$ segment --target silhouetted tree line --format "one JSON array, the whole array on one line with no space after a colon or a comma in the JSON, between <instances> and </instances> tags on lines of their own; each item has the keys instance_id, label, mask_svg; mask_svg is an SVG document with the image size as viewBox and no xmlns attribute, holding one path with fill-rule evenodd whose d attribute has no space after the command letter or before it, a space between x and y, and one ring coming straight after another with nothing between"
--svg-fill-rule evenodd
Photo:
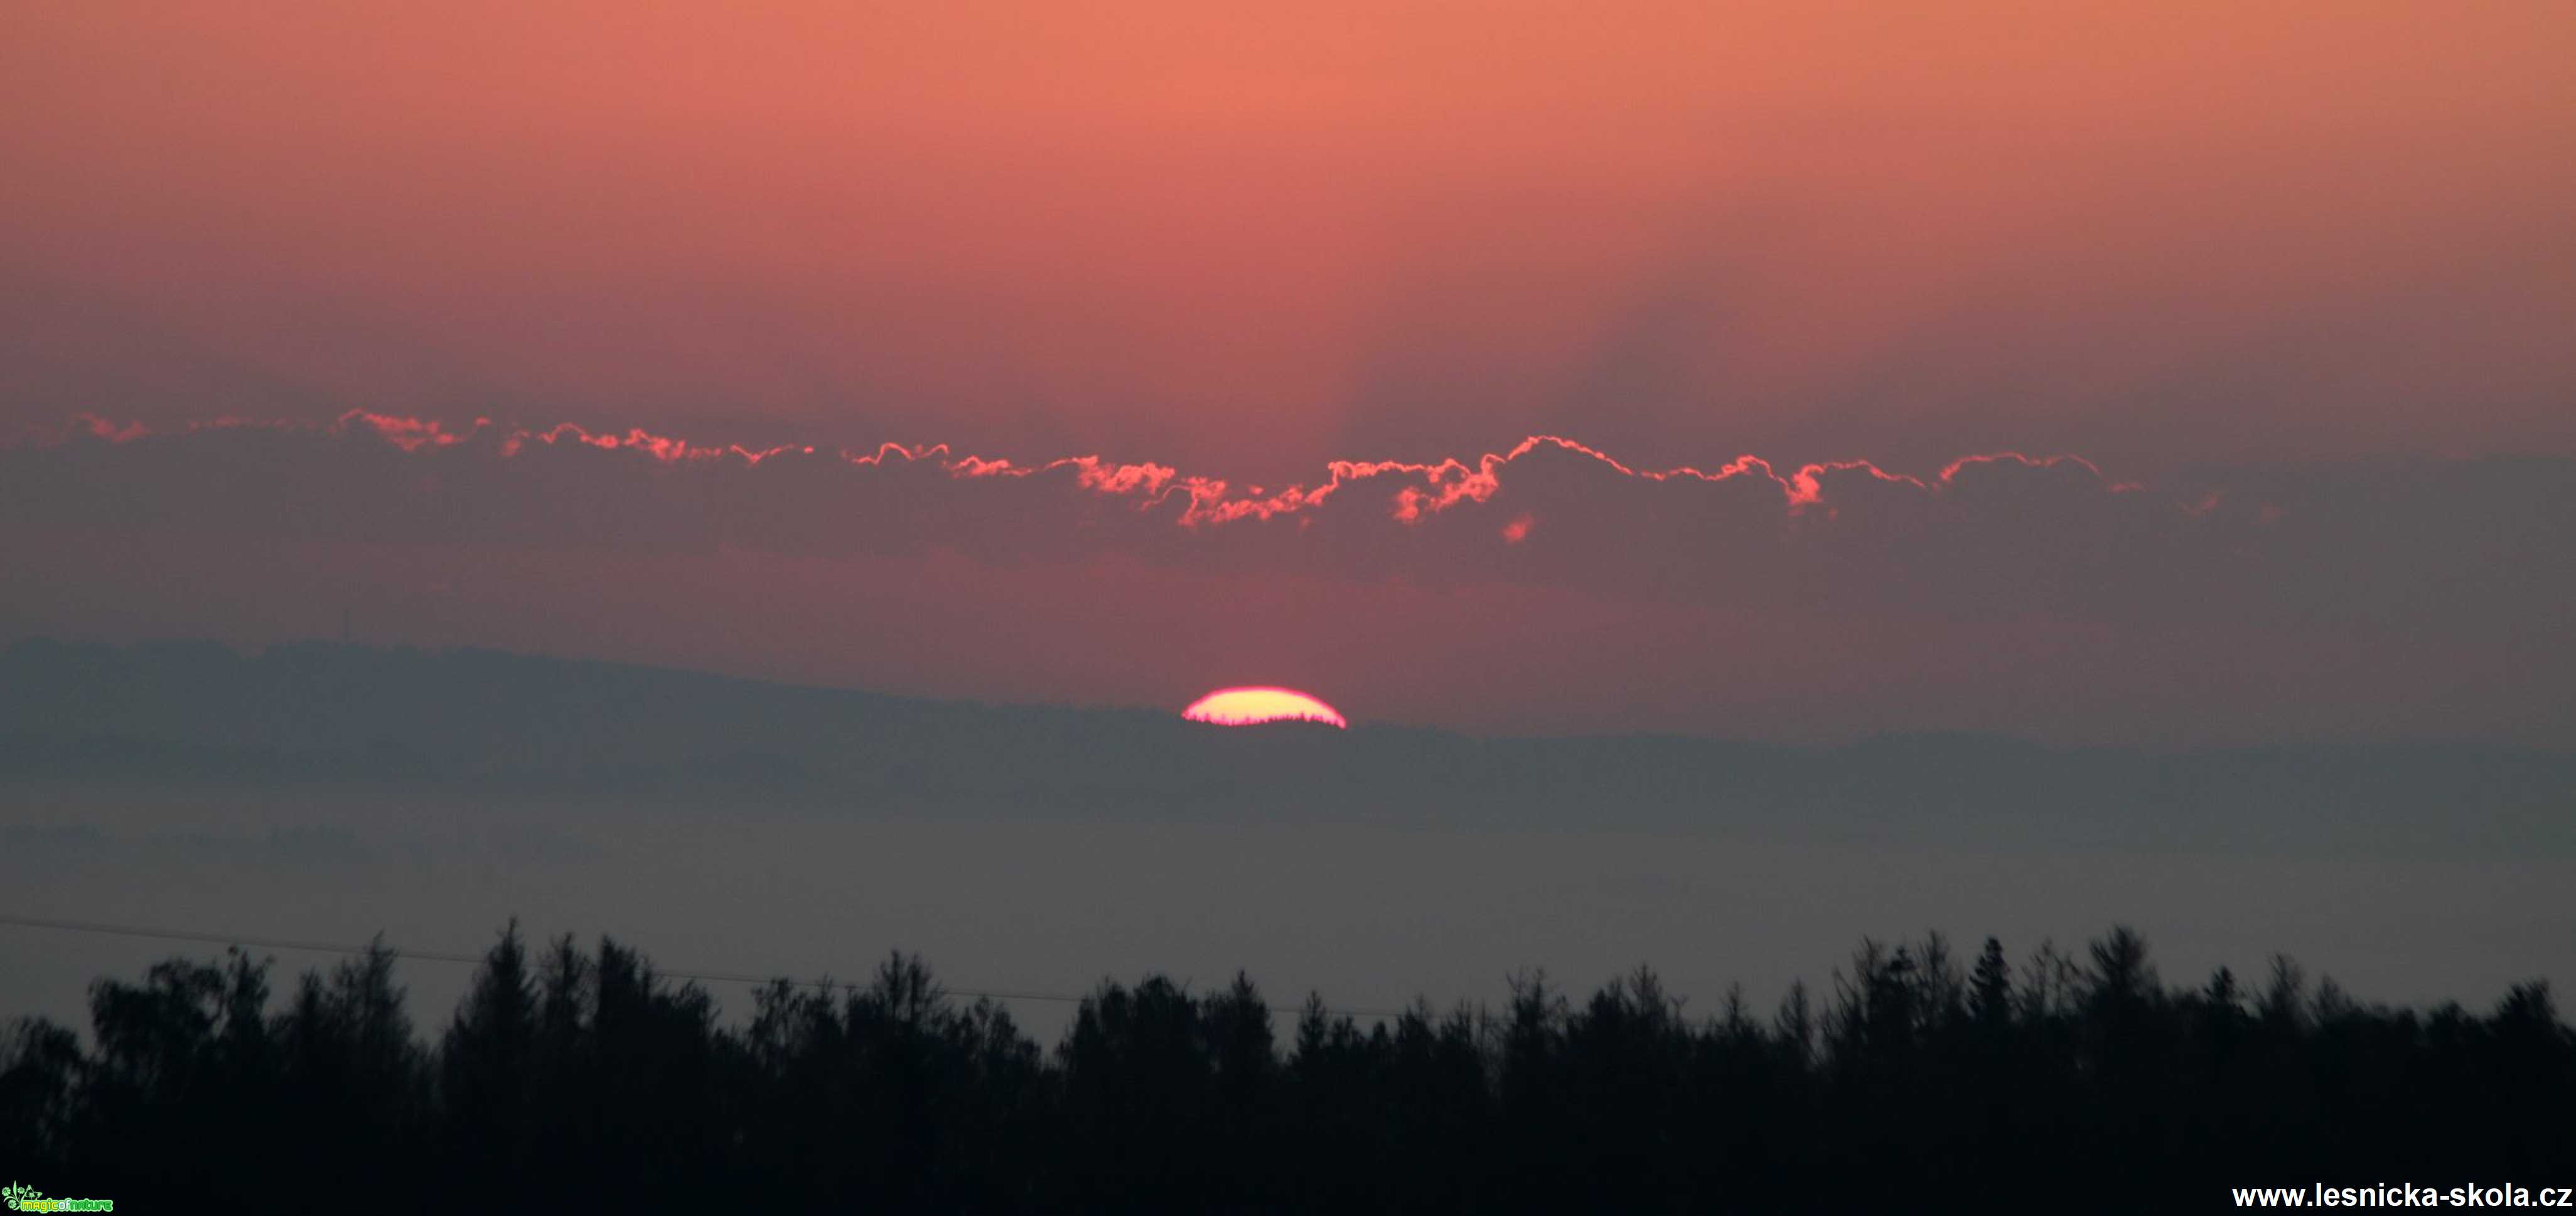
<instances>
[{"instance_id":1,"label":"silhouetted tree line","mask_svg":"<svg viewBox=\"0 0 2576 1216\"><path fill-rule=\"evenodd\" d=\"M568 937L532 951L513 928L498 940L435 1043L416 1036L383 947L273 995L266 961L162 962L141 980L94 985L90 1040L42 1019L15 1024L0 1077L0 1170L52 1194L116 1198L121 1210L535 1210L690 1210L1382 1212L1821 1210L2046 1206L2086 1210L2220 1206L2229 1186L2335 1182L2576 1184L2576 1040L2540 982L2518 986L2489 1013L2365 1005L2280 958L2257 986L2221 970L2196 989L2163 985L2137 935L2117 929L2074 956L2047 946L2015 965L1992 938L1964 962L1939 935L1895 946L1865 941L1821 993L1797 985L1768 1013L1731 994L1695 1012L1643 967L1578 1000L1537 974L1516 980L1502 1008L1413 1009L1365 1026L1311 998L1285 1031L1248 978L1202 994L1162 977L1099 987L1051 1054L1020 1031L1000 1004L949 1000L920 958L897 953L857 989L773 983L757 991L750 1019L728 1027L703 989L659 978L641 955L608 939L586 953Z\"/></svg>"}]
</instances>

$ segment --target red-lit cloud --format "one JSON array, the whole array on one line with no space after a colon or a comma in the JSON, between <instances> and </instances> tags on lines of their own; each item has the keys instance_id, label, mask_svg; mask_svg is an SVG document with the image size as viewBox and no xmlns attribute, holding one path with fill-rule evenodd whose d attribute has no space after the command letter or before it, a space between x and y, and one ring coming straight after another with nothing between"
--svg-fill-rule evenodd
<instances>
[{"instance_id":1,"label":"red-lit cloud","mask_svg":"<svg viewBox=\"0 0 2576 1216\"><path fill-rule=\"evenodd\" d=\"M165 431L88 416L0 452L20 518L278 538L746 550L810 554L948 551L986 562L1079 561L1106 554L1223 573L1293 572L1448 583L1536 580L1617 595L1950 614L2122 619L2174 612L2373 614L2434 602L2509 600L2509 568L2460 569L2461 529L2538 537L2567 511L2550 484L2566 461L2442 462L2382 467L2363 477L2279 469L2177 477L2171 489L2114 481L2076 455L1974 454L1920 477L1849 459L1780 470L1749 454L1713 467L1633 465L1563 436L1534 436L1471 460L1335 460L1313 481L1273 487L1090 455L1029 461L889 443L864 451L699 442L645 431L446 423L352 411L325 427L222 419ZM2407 558L2454 571L2427 587Z\"/></svg>"},{"instance_id":2,"label":"red-lit cloud","mask_svg":"<svg viewBox=\"0 0 2576 1216\"><path fill-rule=\"evenodd\" d=\"M2576 730L2555 690L2576 675L2556 614L2576 593L2576 461L2536 458L2221 467L2132 482L2073 455L1975 454L1917 474L1850 459L1777 468L1754 455L1703 463L1632 460L1559 436L1534 436L1478 456L1329 461L1312 479L1277 486L1116 456L990 456L937 445L744 445L637 430L462 424L353 412L323 426L224 419L162 429L89 416L0 448L0 548L19 588L0 632L216 633L246 643L334 628L310 603L356 595L426 639L521 645L527 619L573 613L573 643L597 653L980 696L1172 703L1225 670L1251 667L1342 690L1371 717L1552 729L1591 725L1792 734L1911 724L2118 736L2117 721L2170 733L2497 731L2548 740Z\"/></svg>"},{"instance_id":3,"label":"red-lit cloud","mask_svg":"<svg viewBox=\"0 0 2576 1216\"><path fill-rule=\"evenodd\" d=\"M488 417L456 429L442 422L352 410L325 426L223 417L160 431L139 421L120 423L92 414L78 414L59 431L35 433L12 445L45 451L79 437L119 445L220 431L253 431L341 440L372 438L407 455L475 445L506 461L536 450L566 446L635 454L665 465L729 465L749 469L780 456L815 457L861 471L894 465L927 467L956 480L1024 479L1068 472L1075 487L1109 497L1130 499L1135 508L1189 528L1273 518L1316 509L1347 487L1390 485L1389 518L1412 525L1464 504L1484 504L1496 495L1510 466L1538 451L1560 452L1591 462L1610 476L1648 483L1691 481L1715 484L1743 478L1777 491L1782 506L1792 511L1824 505L1822 479L1858 475L1930 494L1948 486L1965 467L2002 463L2043 470L2069 463L2099 482L2100 471L2080 457L2062 454L2036 459L2014 452L1973 455L1950 462L1930 481L1881 469L1866 461L1812 462L1784 476L1759 457L1743 455L1711 472L1688 466L1659 469L1633 467L1576 440L1554 435L1531 435L1503 453L1486 453L1470 464L1454 457L1433 462L1333 460L1320 481L1269 491L1152 463L1120 464L1090 454L1028 464L955 452L947 445L882 444L871 450L821 452L813 445L706 445L633 427L623 432L593 432L571 422L540 429L496 427ZM1526 537L1530 521L1521 518L1508 525L1514 543ZM2126 484L2106 487L2115 494L2141 488Z\"/></svg>"}]
</instances>

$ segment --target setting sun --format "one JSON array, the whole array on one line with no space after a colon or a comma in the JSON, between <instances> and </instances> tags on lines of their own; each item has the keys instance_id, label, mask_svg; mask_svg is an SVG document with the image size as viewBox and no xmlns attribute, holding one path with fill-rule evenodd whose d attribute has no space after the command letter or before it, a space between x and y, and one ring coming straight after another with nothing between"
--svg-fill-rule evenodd
<instances>
[{"instance_id":1,"label":"setting sun","mask_svg":"<svg viewBox=\"0 0 2576 1216\"><path fill-rule=\"evenodd\" d=\"M1279 721L1303 721L1320 722L1347 729L1347 720L1329 704L1303 692L1277 687L1238 687L1216 690L1194 702L1183 711L1184 719L1226 726L1240 726Z\"/></svg>"}]
</instances>

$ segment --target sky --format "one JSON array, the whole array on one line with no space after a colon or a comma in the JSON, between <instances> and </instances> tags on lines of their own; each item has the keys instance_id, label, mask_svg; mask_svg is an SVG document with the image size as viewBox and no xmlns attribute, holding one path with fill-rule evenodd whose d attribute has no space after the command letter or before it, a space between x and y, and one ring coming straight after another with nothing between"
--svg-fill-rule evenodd
<instances>
[{"instance_id":1,"label":"sky","mask_svg":"<svg viewBox=\"0 0 2576 1216\"><path fill-rule=\"evenodd\" d=\"M2558 620L2576 585L2576 224L2576 11L2560 3L1878 3L750 4L184 5L28 0L0 47L0 545L0 635L273 641L354 631L369 641L484 645L986 700L1179 706L1228 683L1307 688L1352 717L1508 733L1656 731L1801 740L1942 729L2148 745L2444 736L2576 747L2576 654Z\"/></svg>"}]
</instances>

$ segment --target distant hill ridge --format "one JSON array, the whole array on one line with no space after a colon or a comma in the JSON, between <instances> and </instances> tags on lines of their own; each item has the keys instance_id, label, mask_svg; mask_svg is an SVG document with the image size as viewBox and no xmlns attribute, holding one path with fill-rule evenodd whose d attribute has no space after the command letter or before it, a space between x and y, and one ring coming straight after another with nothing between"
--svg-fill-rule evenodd
<instances>
[{"instance_id":1,"label":"distant hill ridge","mask_svg":"<svg viewBox=\"0 0 2576 1216\"><path fill-rule=\"evenodd\" d=\"M503 796L746 799L905 812L1116 815L1191 820L1298 817L1521 827L1717 831L1790 838L1869 839L1986 846L2089 846L2475 856L2576 850L2576 755L2445 743L2215 749L2167 755L2120 748L2059 748L1982 734L1894 735L1826 749L1662 736L1485 739L1410 727L1222 729L1191 724L1163 711L946 702L631 665L503 653L300 642L245 655L215 642L175 641L116 646L33 639L0 650L0 784L38 780L467 783Z\"/></svg>"}]
</instances>

